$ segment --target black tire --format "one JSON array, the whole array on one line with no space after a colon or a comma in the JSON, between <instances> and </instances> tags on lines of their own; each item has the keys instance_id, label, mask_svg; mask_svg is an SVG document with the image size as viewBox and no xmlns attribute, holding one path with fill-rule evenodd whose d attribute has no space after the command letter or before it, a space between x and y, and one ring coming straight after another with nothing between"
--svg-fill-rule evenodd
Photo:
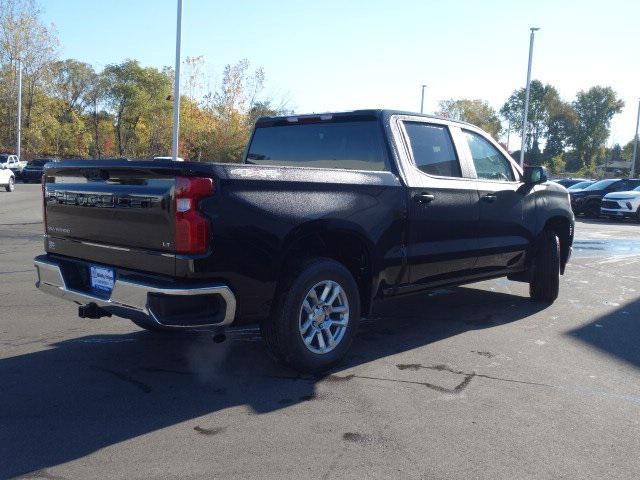
<instances>
[{"instance_id":1,"label":"black tire","mask_svg":"<svg viewBox=\"0 0 640 480\"><path fill-rule=\"evenodd\" d=\"M15 181L13 177L10 177L9 182L5 187L5 188L7 192L13 192L15 188Z\"/></svg>"},{"instance_id":2,"label":"black tire","mask_svg":"<svg viewBox=\"0 0 640 480\"><path fill-rule=\"evenodd\" d=\"M299 261L287 276L280 282L274 305L270 317L261 323L261 332L269 351L275 359L298 371L305 373L320 373L333 367L343 359L350 347L357 332L360 316L360 297L358 287L352 275L342 264L327 258L312 258ZM330 352L318 353L312 351L313 345L308 348L302 338L301 325L304 321L302 310L304 302L311 289L323 282L334 282L339 286L346 297L348 319L342 335ZM318 330L314 324L313 328L318 331L323 343L327 337L326 330ZM323 329L322 321L318 328ZM307 317L310 322L311 314Z\"/></svg>"},{"instance_id":3,"label":"black tire","mask_svg":"<svg viewBox=\"0 0 640 480\"><path fill-rule=\"evenodd\" d=\"M547 303L553 303L557 298L559 294L560 268L560 242L556 233L549 230L545 230L542 235L539 248L537 254L532 263L532 269L530 277L530 297L535 301Z\"/></svg>"},{"instance_id":4,"label":"black tire","mask_svg":"<svg viewBox=\"0 0 640 480\"><path fill-rule=\"evenodd\" d=\"M640 208L639 206L636 212L635 218L636 222L640 223Z\"/></svg>"}]
</instances>

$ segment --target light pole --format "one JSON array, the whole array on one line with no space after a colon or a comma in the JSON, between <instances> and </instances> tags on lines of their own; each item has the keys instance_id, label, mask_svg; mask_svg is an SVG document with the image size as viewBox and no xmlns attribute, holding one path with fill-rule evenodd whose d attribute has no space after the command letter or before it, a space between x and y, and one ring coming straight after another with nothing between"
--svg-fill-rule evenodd
<instances>
[{"instance_id":1,"label":"light pole","mask_svg":"<svg viewBox=\"0 0 640 480\"><path fill-rule=\"evenodd\" d=\"M16 155L18 156L18 160L21 160L21 128L22 106L22 66L21 59L18 59L18 81L17 106L17 125L16 148Z\"/></svg>"},{"instance_id":2,"label":"light pole","mask_svg":"<svg viewBox=\"0 0 640 480\"><path fill-rule=\"evenodd\" d=\"M524 155L526 147L526 140L528 116L528 111L530 91L530 87L532 63L534 40L535 32L540 29L537 27L531 27L529 51L527 77L523 120L522 133L522 142L520 154L520 166L523 167L524 163Z\"/></svg>"},{"instance_id":3,"label":"light pole","mask_svg":"<svg viewBox=\"0 0 640 480\"><path fill-rule=\"evenodd\" d=\"M424 113L424 103L425 93L425 89L427 85L423 84L421 87L421 104L420 113Z\"/></svg>"},{"instance_id":4,"label":"light pole","mask_svg":"<svg viewBox=\"0 0 640 480\"><path fill-rule=\"evenodd\" d=\"M633 178L635 175L635 168L637 155L638 143L638 134L640 123L640 101L639 101L637 118L635 134L634 139L634 143L631 168L630 174L630 178Z\"/></svg>"},{"instance_id":5,"label":"light pole","mask_svg":"<svg viewBox=\"0 0 640 480\"><path fill-rule=\"evenodd\" d=\"M181 56L180 52L181 44L181 32L182 10L182 0L177 0L177 15L175 65L174 93L173 112L172 152L172 160L176 161L178 156L179 138L180 103L180 72Z\"/></svg>"}]
</instances>

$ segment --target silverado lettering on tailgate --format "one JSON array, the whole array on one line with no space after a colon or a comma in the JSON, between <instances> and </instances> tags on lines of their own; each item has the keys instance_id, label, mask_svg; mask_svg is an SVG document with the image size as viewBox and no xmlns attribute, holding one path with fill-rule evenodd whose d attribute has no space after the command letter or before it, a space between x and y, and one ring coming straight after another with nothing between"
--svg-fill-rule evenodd
<instances>
[{"instance_id":1,"label":"silverado lettering on tailgate","mask_svg":"<svg viewBox=\"0 0 640 480\"><path fill-rule=\"evenodd\" d=\"M143 196L127 194L113 194L82 192L77 192L54 190L47 192L46 197L47 204L53 204L105 208L113 208L117 207L128 208L148 208L161 205L162 200L162 196Z\"/></svg>"}]
</instances>

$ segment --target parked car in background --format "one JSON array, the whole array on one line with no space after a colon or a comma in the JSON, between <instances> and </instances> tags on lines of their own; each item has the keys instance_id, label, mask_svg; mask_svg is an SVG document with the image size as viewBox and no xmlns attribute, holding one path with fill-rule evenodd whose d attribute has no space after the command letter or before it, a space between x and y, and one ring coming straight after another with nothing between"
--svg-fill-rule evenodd
<instances>
[{"instance_id":1,"label":"parked car in background","mask_svg":"<svg viewBox=\"0 0 640 480\"><path fill-rule=\"evenodd\" d=\"M7 192L13 192L15 188L15 173L5 164L0 164L0 187L4 187Z\"/></svg>"},{"instance_id":2,"label":"parked car in background","mask_svg":"<svg viewBox=\"0 0 640 480\"><path fill-rule=\"evenodd\" d=\"M258 119L242 164L164 161L60 162L46 166L43 191L46 254L35 258L38 289L76 303L83 319L114 315L129 318L147 330L219 329L256 321L274 357L298 370L316 372L332 367L345 355L357 331L360 314L368 315L372 302L400 294L503 277L528 283L532 299L550 304L557 298L560 278L572 250L574 219L566 189L548 180L543 167L525 167L524 172L488 134L470 124L417 114L382 110L366 110L331 114Z\"/></svg>"},{"instance_id":3,"label":"parked car in background","mask_svg":"<svg viewBox=\"0 0 640 480\"><path fill-rule=\"evenodd\" d=\"M582 190L573 191L569 192L571 197L571 203L573 210L576 215L583 215L594 218L600 216L601 202L603 197L610 193L628 191L632 190L640 185L640 179L604 179L596 182Z\"/></svg>"},{"instance_id":4,"label":"parked car in background","mask_svg":"<svg viewBox=\"0 0 640 480\"><path fill-rule=\"evenodd\" d=\"M612 218L634 218L640 223L640 185L631 191L624 191L606 194L601 203L600 215L605 217Z\"/></svg>"},{"instance_id":5,"label":"parked car in background","mask_svg":"<svg viewBox=\"0 0 640 480\"><path fill-rule=\"evenodd\" d=\"M554 182L559 184L567 188L571 187L573 185L577 184L577 183L586 181L588 179L574 178L562 178L564 179L559 179L553 180Z\"/></svg>"},{"instance_id":6,"label":"parked car in background","mask_svg":"<svg viewBox=\"0 0 640 480\"><path fill-rule=\"evenodd\" d=\"M59 161L56 159L39 158L41 159L35 159L27 163L25 167L22 172L21 179L26 183L40 183L43 172L43 168L47 163L52 162Z\"/></svg>"},{"instance_id":7,"label":"parked car in background","mask_svg":"<svg viewBox=\"0 0 640 480\"><path fill-rule=\"evenodd\" d=\"M597 181L593 180L585 180L587 181L580 182L570 186L568 189L569 192L575 191L582 190L595 183Z\"/></svg>"},{"instance_id":8,"label":"parked car in background","mask_svg":"<svg viewBox=\"0 0 640 480\"><path fill-rule=\"evenodd\" d=\"M0 167L5 167L9 169L17 176L19 176L25 167L27 163L19 160L17 155L7 154L0 154Z\"/></svg>"}]
</instances>

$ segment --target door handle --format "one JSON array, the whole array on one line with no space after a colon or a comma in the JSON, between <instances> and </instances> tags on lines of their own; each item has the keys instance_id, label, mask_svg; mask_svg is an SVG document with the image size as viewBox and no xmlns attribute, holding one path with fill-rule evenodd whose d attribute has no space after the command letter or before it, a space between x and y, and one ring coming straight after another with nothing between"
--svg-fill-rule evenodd
<instances>
[{"instance_id":1,"label":"door handle","mask_svg":"<svg viewBox=\"0 0 640 480\"><path fill-rule=\"evenodd\" d=\"M490 203L494 202L497 198L498 197L494 194L487 194L480 198L484 201Z\"/></svg>"},{"instance_id":2,"label":"door handle","mask_svg":"<svg viewBox=\"0 0 640 480\"><path fill-rule=\"evenodd\" d=\"M430 193L423 192L423 193L416 194L413 198L414 198L414 200L420 203L428 203L432 202L435 198L436 197L432 194L428 194Z\"/></svg>"}]
</instances>

